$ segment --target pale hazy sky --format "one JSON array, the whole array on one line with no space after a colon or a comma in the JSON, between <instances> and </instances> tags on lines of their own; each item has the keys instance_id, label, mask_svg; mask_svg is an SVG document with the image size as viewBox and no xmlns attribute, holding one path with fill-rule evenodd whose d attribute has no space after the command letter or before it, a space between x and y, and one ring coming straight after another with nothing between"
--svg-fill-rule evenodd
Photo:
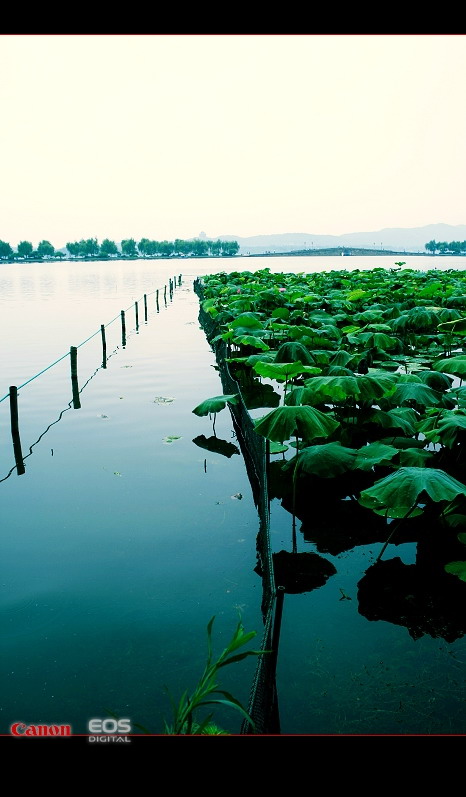
<instances>
[{"instance_id":1,"label":"pale hazy sky","mask_svg":"<svg viewBox=\"0 0 466 797\"><path fill-rule=\"evenodd\" d=\"M20 240L48 240L56 247L81 238L148 238L158 240L195 237L203 230L210 238L225 235L247 236L292 232L335 234L442 223L466 225L466 35L302 35L248 34L203 35L0 35L0 106L2 111L0 159L0 238L15 247Z\"/></svg>"}]
</instances>

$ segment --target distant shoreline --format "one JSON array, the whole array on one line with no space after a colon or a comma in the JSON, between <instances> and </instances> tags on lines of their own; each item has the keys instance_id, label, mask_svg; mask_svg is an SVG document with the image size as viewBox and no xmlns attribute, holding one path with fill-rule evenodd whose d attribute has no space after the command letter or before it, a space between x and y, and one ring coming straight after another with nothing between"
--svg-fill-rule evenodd
<instances>
[{"instance_id":1,"label":"distant shoreline","mask_svg":"<svg viewBox=\"0 0 466 797\"><path fill-rule=\"evenodd\" d=\"M243 257L273 257L296 256L390 256L432 256L428 252L412 252L388 250L369 249L338 247L336 248L296 250L288 252L251 253L246 255L239 255Z\"/></svg>"},{"instance_id":2,"label":"distant shoreline","mask_svg":"<svg viewBox=\"0 0 466 797\"><path fill-rule=\"evenodd\" d=\"M435 255L429 252L411 252L382 249L373 249L337 247L335 248L309 249L296 250L285 252L239 253L234 255L208 256L202 255L136 256L126 256L122 254L108 257L97 256L81 257L54 257L14 259L6 259L0 260L0 265L48 263L74 262L78 263L91 262L106 262L126 260L130 261L137 260L151 260L155 262L162 260L195 260L199 259L220 260L226 260L246 258L281 257L310 256L323 256L327 257L340 256L394 256L403 258L407 256L444 257L452 257L451 253L446 254L436 253ZM457 257L466 256L466 252L453 256Z\"/></svg>"}]
</instances>

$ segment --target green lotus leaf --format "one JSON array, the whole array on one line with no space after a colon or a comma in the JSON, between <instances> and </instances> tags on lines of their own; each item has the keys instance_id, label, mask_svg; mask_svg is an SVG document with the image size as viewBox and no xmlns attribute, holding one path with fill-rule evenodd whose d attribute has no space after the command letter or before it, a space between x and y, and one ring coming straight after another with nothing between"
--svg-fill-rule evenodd
<instances>
[{"instance_id":1,"label":"green lotus leaf","mask_svg":"<svg viewBox=\"0 0 466 797\"><path fill-rule=\"evenodd\" d=\"M353 371L343 366L339 365L331 365L327 367L327 372L326 376L355 376Z\"/></svg>"},{"instance_id":2,"label":"green lotus leaf","mask_svg":"<svg viewBox=\"0 0 466 797\"><path fill-rule=\"evenodd\" d=\"M423 406L432 406L440 403L440 395L431 388L422 383L412 382L407 382L397 385L396 389L391 397L391 401L400 405L407 401L411 401Z\"/></svg>"},{"instance_id":3,"label":"green lotus leaf","mask_svg":"<svg viewBox=\"0 0 466 797\"><path fill-rule=\"evenodd\" d=\"M383 351L397 348L399 345L399 340L382 332L377 332L372 335L371 345L376 348L384 350Z\"/></svg>"},{"instance_id":4,"label":"green lotus leaf","mask_svg":"<svg viewBox=\"0 0 466 797\"><path fill-rule=\"evenodd\" d=\"M447 395L455 398L457 403L460 408L465 409L466 407L466 386L461 387L452 389Z\"/></svg>"},{"instance_id":5,"label":"green lotus leaf","mask_svg":"<svg viewBox=\"0 0 466 797\"><path fill-rule=\"evenodd\" d=\"M247 327L238 327L230 329L231 336L236 339L240 338L244 336L250 336L258 339L260 338L264 338L268 336L268 330L260 328L252 328L245 326Z\"/></svg>"},{"instance_id":6,"label":"green lotus leaf","mask_svg":"<svg viewBox=\"0 0 466 797\"><path fill-rule=\"evenodd\" d=\"M351 335L355 333L356 333L362 329L361 327L354 325L347 325L343 327L342 326L341 330L344 334Z\"/></svg>"},{"instance_id":7,"label":"green lotus leaf","mask_svg":"<svg viewBox=\"0 0 466 797\"><path fill-rule=\"evenodd\" d=\"M404 450L412 448L417 448L421 449L425 447L426 443L422 440L418 440L414 438L398 436L392 437L382 438L379 442L389 445L391 445L401 450Z\"/></svg>"},{"instance_id":8,"label":"green lotus leaf","mask_svg":"<svg viewBox=\"0 0 466 797\"><path fill-rule=\"evenodd\" d=\"M285 397L284 401L285 405L290 406L299 406L303 404L312 403L306 401L306 397L307 389L301 386L302 387L293 388L289 391ZM319 401L318 403L323 403Z\"/></svg>"},{"instance_id":9,"label":"green lotus leaf","mask_svg":"<svg viewBox=\"0 0 466 797\"><path fill-rule=\"evenodd\" d=\"M281 345L276 354L275 363L287 363L299 361L304 365L315 365L315 361L308 349L301 343L297 341L288 341Z\"/></svg>"},{"instance_id":10,"label":"green lotus leaf","mask_svg":"<svg viewBox=\"0 0 466 797\"><path fill-rule=\"evenodd\" d=\"M387 324L379 323L369 323L366 328L374 332L390 332L392 331L391 327Z\"/></svg>"},{"instance_id":11,"label":"green lotus leaf","mask_svg":"<svg viewBox=\"0 0 466 797\"><path fill-rule=\"evenodd\" d=\"M280 405L281 398L280 394L276 392L271 384L262 384L259 380L254 379L252 382L248 381L241 385L241 393L244 403L248 410L263 408L272 408Z\"/></svg>"},{"instance_id":12,"label":"green lotus leaf","mask_svg":"<svg viewBox=\"0 0 466 797\"><path fill-rule=\"evenodd\" d=\"M443 523L447 525L448 527L453 529L466 527L466 515L458 513L452 513L448 514L445 510L443 517ZM458 540L466 545L466 533L458 533L457 536Z\"/></svg>"},{"instance_id":13,"label":"green lotus leaf","mask_svg":"<svg viewBox=\"0 0 466 797\"><path fill-rule=\"evenodd\" d=\"M330 376L316 377L306 381L305 385L312 393L322 395L322 400L339 401L344 401L350 398L357 400L371 401L382 396L389 396L396 390L395 379L392 375L371 374L362 376Z\"/></svg>"},{"instance_id":14,"label":"green lotus leaf","mask_svg":"<svg viewBox=\"0 0 466 797\"><path fill-rule=\"evenodd\" d=\"M232 321L230 325L233 329L237 330L238 328L261 329L263 325L258 315L254 313L250 312L246 312L240 314Z\"/></svg>"},{"instance_id":15,"label":"green lotus leaf","mask_svg":"<svg viewBox=\"0 0 466 797\"><path fill-rule=\"evenodd\" d=\"M232 342L236 345L240 344L243 345L248 345L266 352L271 348L262 340L259 337L251 335L242 335L244 336L234 338Z\"/></svg>"},{"instance_id":16,"label":"green lotus leaf","mask_svg":"<svg viewBox=\"0 0 466 797\"><path fill-rule=\"evenodd\" d=\"M274 318L279 318L287 320L290 316L290 312L288 308L282 307L277 307L270 315Z\"/></svg>"},{"instance_id":17,"label":"green lotus leaf","mask_svg":"<svg viewBox=\"0 0 466 797\"><path fill-rule=\"evenodd\" d=\"M429 387L439 392L442 392L450 389L453 381L453 379L446 374L438 371L425 370L416 372L416 375Z\"/></svg>"},{"instance_id":18,"label":"green lotus leaf","mask_svg":"<svg viewBox=\"0 0 466 797\"><path fill-rule=\"evenodd\" d=\"M398 384L410 383L425 384L418 374L411 373L400 373L398 376Z\"/></svg>"},{"instance_id":19,"label":"green lotus leaf","mask_svg":"<svg viewBox=\"0 0 466 797\"><path fill-rule=\"evenodd\" d=\"M310 406L283 406L275 409L255 422L255 431L262 436L273 441L282 443L293 437L299 437L310 441L317 438L325 438L331 435L340 424L331 417Z\"/></svg>"},{"instance_id":20,"label":"green lotus leaf","mask_svg":"<svg viewBox=\"0 0 466 797\"><path fill-rule=\"evenodd\" d=\"M460 336L466 335L466 318L457 318L459 319L452 320L438 324L438 328L440 332L449 332L453 334L462 335Z\"/></svg>"},{"instance_id":21,"label":"green lotus leaf","mask_svg":"<svg viewBox=\"0 0 466 797\"><path fill-rule=\"evenodd\" d=\"M399 452L399 462L402 467L424 467L428 465L428 461L432 459L435 453L424 449L410 448Z\"/></svg>"},{"instance_id":22,"label":"green lotus leaf","mask_svg":"<svg viewBox=\"0 0 466 797\"><path fill-rule=\"evenodd\" d=\"M353 359L353 355L344 350L338 350L328 363L332 366L347 366L349 362Z\"/></svg>"},{"instance_id":23,"label":"green lotus leaf","mask_svg":"<svg viewBox=\"0 0 466 797\"><path fill-rule=\"evenodd\" d=\"M328 364L332 352L327 350L313 349L312 353L315 360L318 365L324 365Z\"/></svg>"},{"instance_id":24,"label":"green lotus leaf","mask_svg":"<svg viewBox=\"0 0 466 797\"><path fill-rule=\"evenodd\" d=\"M466 495L466 485L455 479L442 470L423 467L401 467L394 473L378 481L370 488L361 492L359 500L360 504L370 509L379 510L406 509L406 513L412 507L421 502L425 502L426 496L435 502L451 501L458 495Z\"/></svg>"},{"instance_id":25,"label":"green lotus leaf","mask_svg":"<svg viewBox=\"0 0 466 797\"><path fill-rule=\"evenodd\" d=\"M432 367L434 370L443 372L447 374L452 374L461 378L466 377L466 355L460 355L455 357L445 358L433 363Z\"/></svg>"},{"instance_id":26,"label":"green lotus leaf","mask_svg":"<svg viewBox=\"0 0 466 797\"><path fill-rule=\"evenodd\" d=\"M361 320L367 323L375 322L383 317L383 312L380 310L376 310L370 309L360 313L356 313L354 316L354 321L359 321Z\"/></svg>"},{"instance_id":27,"label":"green lotus leaf","mask_svg":"<svg viewBox=\"0 0 466 797\"><path fill-rule=\"evenodd\" d=\"M379 371L378 372L372 371L371 373L357 377L358 384L360 391L361 400L370 401L384 397L389 397L393 395L396 389L396 376Z\"/></svg>"},{"instance_id":28,"label":"green lotus leaf","mask_svg":"<svg viewBox=\"0 0 466 797\"><path fill-rule=\"evenodd\" d=\"M438 312L439 320L443 323L449 321L453 321L462 318L461 314L458 310L450 308L441 308Z\"/></svg>"},{"instance_id":29,"label":"green lotus leaf","mask_svg":"<svg viewBox=\"0 0 466 797\"><path fill-rule=\"evenodd\" d=\"M317 376L305 381L305 385L309 392L308 394L309 398L314 397L321 403L326 400L331 401L345 401L349 398L357 398L360 394L357 378L354 376Z\"/></svg>"},{"instance_id":30,"label":"green lotus leaf","mask_svg":"<svg viewBox=\"0 0 466 797\"><path fill-rule=\"evenodd\" d=\"M444 568L446 572L457 576L461 581L466 581L466 561L454 561L445 565Z\"/></svg>"},{"instance_id":31,"label":"green lotus leaf","mask_svg":"<svg viewBox=\"0 0 466 797\"><path fill-rule=\"evenodd\" d=\"M360 331L356 333L347 333L346 337L348 342L352 344L357 346L363 344L367 344L370 339L374 336L369 332Z\"/></svg>"},{"instance_id":32,"label":"green lotus leaf","mask_svg":"<svg viewBox=\"0 0 466 797\"><path fill-rule=\"evenodd\" d=\"M292 339L300 341L303 345L311 347L314 357L316 353L314 349L334 349L335 341L329 339L325 332L305 327L292 326L289 331L289 335Z\"/></svg>"},{"instance_id":33,"label":"green lotus leaf","mask_svg":"<svg viewBox=\"0 0 466 797\"><path fill-rule=\"evenodd\" d=\"M439 320L437 312L431 308L421 307L416 307L408 312L409 323L409 327L412 331L419 332L433 330L438 326Z\"/></svg>"},{"instance_id":34,"label":"green lotus leaf","mask_svg":"<svg viewBox=\"0 0 466 797\"><path fill-rule=\"evenodd\" d=\"M275 358L275 352L266 352L258 354L253 354L246 358L245 359L245 363L250 366L254 365L258 362L273 362Z\"/></svg>"},{"instance_id":35,"label":"green lotus leaf","mask_svg":"<svg viewBox=\"0 0 466 797\"><path fill-rule=\"evenodd\" d=\"M266 378L287 380L303 372L303 365L300 361L281 363L268 363L261 361L255 364L253 368L259 375Z\"/></svg>"},{"instance_id":36,"label":"green lotus leaf","mask_svg":"<svg viewBox=\"0 0 466 797\"><path fill-rule=\"evenodd\" d=\"M355 289L346 295L346 300L348 301L355 302L360 300L364 298L370 294L368 292L363 290L364 289Z\"/></svg>"},{"instance_id":37,"label":"green lotus leaf","mask_svg":"<svg viewBox=\"0 0 466 797\"><path fill-rule=\"evenodd\" d=\"M229 394L208 398L191 411L198 416L205 416L218 413L225 408L227 403L237 404L239 400L239 394Z\"/></svg>"},{"instance_id":38,"label":"green lotus leaf","mask_svg":"<svg viewBox=\"0 0 466 797\"><path fill-rule=\"evenodd\" d=\"M356 455L354 467L364 471L370 471L376 465L384 464L389 465L391 459L399 453L398 449L392 446L383 444L379 442L375 442L361 448L356 451Z\"/></svg>"},{"instance_id":39,"label":"green lotus leaf","mask_svg":"<svg viewBox=\"0 0 466 797\"><path fill-rule=\"evenodd\" d=\"M439 420L436 430L438 439L448 448L452 448L459 442L465 442L466 424L466 414L451 413Z\"/></svg>"},{"instance_id":40,"label":"green lotus leaf","mask_svg":"<svg viewBox=\"0 0 466 797\"><path fill-rule=\"evenodd\" d=\"M317 476L323 478L331 478L352 469L354 465L356 454L355 449L344 447L338 442L325 443L327 444L309 446L300 450L298 454L287 462L282 470L288 470L297 467L297 471L303 471Z\"/></svg>"},{"instance_id":41,"label":"green lotus leaf","mask_svg":"<svg viewBox=\"0 0 466 797\"><path fill-rule=\"evenodd\" d=\"M271 441L269 441L269 451L270 455L275 454L284 453L290 448L287 445Z\"/></svg>"},{"instance_id":42,"label":"green lotus leaf","mask_svg":"<svg viewBox=\"0 0 466 797\"><path fill-rule=\"evenodd\" d=\"M383 428L387 428L401 429L403 433L410 435L414 435L416 430L412 423L408 420L397 414L393 415L393 409L386 412L379 409L374 409L368 417L368 422L377 424Z\"/></svg>"}]
</instances>

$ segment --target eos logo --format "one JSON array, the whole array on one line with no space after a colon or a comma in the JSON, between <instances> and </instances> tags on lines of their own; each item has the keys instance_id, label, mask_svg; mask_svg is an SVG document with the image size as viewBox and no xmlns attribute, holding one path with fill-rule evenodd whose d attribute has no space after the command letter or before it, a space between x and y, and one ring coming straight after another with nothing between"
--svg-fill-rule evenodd
<instances>
[{"instance_id":1,"label":"eos logo","mask_svg":"<svg viewBox=\"0 0 466 797\"><path fill-rule=\"evenodd\" d=\"M88 728L90 733L89 742L107 743L117 743L119 742L128 743L132 740L125 735L131 733L131 721L127 718L118 719L110 718L103 719L99 718L94 718L88 721Z\"/></svg>"}]
</instances>

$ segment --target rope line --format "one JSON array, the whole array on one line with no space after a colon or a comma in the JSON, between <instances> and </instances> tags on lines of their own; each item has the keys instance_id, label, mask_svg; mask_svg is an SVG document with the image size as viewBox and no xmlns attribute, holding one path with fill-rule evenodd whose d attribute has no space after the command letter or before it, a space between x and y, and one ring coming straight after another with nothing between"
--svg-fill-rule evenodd
<instances>
[{"instance_id":1,"label":"rope line","mask_svg":"<svg viewBox=\"0 0 466 797\"><path fill-rule=\"evenodd\" d=\"M51 368L70 355L70 352L68 352L29 379L17 388L18 391L37 378ZM84 345L101 332L100 327L99 329L76 347L77 349ZM121 317L121 314L120 314L104 325L104 329L109 326ZM134 301L138 302L146 296L154 295L161 289L157 289L145 295ZM123 311L125 313L134 307L134 302ZM9 397L9 393L8 393L1 398L0 399L0 403ZM174 284L176 288L176 278Z\"/></svg>"}]
</instances>

